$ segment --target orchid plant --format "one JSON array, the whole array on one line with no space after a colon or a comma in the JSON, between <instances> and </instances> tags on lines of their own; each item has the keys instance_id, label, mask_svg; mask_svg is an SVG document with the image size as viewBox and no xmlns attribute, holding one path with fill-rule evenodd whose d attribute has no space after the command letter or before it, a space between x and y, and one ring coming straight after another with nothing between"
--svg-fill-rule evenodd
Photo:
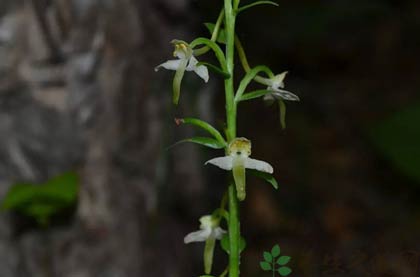
<instances>
[{"instance_id":1,"label":"orchid plant","mask_svg":"<svg viewBox=\"0 0 420 277\"><path fill-rule=\"evenodd\" d=\"M285 127L285 116L286 108L284 100L293 101L300 101L298 96L284 89L284 81L287 71L276 75L267 66L261 65L250 68L243 46L235 32L236 17L248 9L262 4L279 5L270 1L259 1L246 5L240 5L240 0L224 0L224 4L215 23L207 23L206 26L211 33L211 38L199 37L189 43L182 40L172 40L175 49L173 54L177 59L167 61L157 66L155 70L162 68L175 71L173 82L173 102L176 106L180 100L181 90L181 83L185 72L194 72L207 83L209 79L209 71L213 72L222 76L224 80L226 109L226 117L225 136L214 127L205 121L195 118L183 118L175 120L178 125L185 124L196 126L208 132L209 137L194 137L183 140L183 142L191 142L215 149L222 149L226 152L224 156L214 158L206 162L227 171L233 171L229 174L227 190L222 199L220 207L211 213L200 218L200 230L188 234L184 239L184 243L205 242L204 253L204 276L216 276L212 272L213 256L216 243L218 239L222 248L229 256L228 266L220 276L238 277L240 273L240 253L245 247L245 241L240 234L239 202L246 200L246 171L267 181L277 189L278 185L273 175L274 169L268 162L250 158L251 152L251 141L243 137L237 136L237 114L238 106L241 102L261 98L268 101L277 101L280 109L280 121L283 128ZM234 80L235 51L245 72L244 76L236 87ZM211 51L218 60L218 65L197 61L199 57ZM248 87L253 81L265 87L257 90L249 91ZM221 228L221 224L226 224L227 232Z\"/></svg>"}]
</instances>

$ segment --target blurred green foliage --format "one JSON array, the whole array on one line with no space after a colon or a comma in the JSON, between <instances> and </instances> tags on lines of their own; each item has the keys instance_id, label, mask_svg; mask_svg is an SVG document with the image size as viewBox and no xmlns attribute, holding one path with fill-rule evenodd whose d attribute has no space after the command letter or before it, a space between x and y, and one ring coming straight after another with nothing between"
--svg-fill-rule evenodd
<instances>
[{"instance_id":1,"label":"blurred green foliage","mask_svg":"<svg viewBox=\"0 0 420 277\"><path fill-rule=\"evenodd\" d=\"M420 104L418 104L397 112L388 118L379 123L370 130L371 137L374 143L381 153L400 171L407 176L415 180L420 181Z\"/></svg>"},{"instance_id":2,"label":"blurred green foliage","mask_svg":"<svg viewBox=\"0 0 420 277\"><path fill-rule=\"evenodd\" d=\"M77 195L79 183L77 174L73 172L67 172L48 180L45 184L17 183L12 185L4 199L1 206L2 210L15 211L36 220L38 224L45 226L49 224L51 217L70 207L74 206L77 200Z\"/></svg>"}]
</instances>

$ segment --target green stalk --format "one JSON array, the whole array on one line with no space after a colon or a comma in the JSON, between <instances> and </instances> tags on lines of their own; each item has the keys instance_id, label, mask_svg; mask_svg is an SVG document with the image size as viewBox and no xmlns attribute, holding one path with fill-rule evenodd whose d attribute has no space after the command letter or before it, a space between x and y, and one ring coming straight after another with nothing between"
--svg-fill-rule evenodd
<instances>
[{"instance_id":1,"label":"green stalk","mask_svg":"<svg viewBox=\"0 0 420 277\"><path fill-rule=\"evenodd\" d=\"M233 81L234 71L234 51L235 23L235 14L233 10L232 4L232 0L226 0L224 5L225 9L225 18L226 40L226 69L231 78L225 79L225 90L226 102L227 124L227 129L228 143L236 137L236 105L234 99L234 85Z\"/></svg>"},{"instance_id":2,"label":"green stalk","mask_svg":"<svg viewBox=\"0 0 420 277\"><path fill-rule=\"evenodd\" d=\"M247 73L251 71L251 68L249 64L243 47L241 42L238 37L238 36L235 35L235 39L234 40L235 44L238 54L241 64L245 72ZM255 76L253 80L261 84L266 85L265 79L259 76ZM275 76L274 75L271 71L270 75L267 71L266 73L270 76L267 77L271 78Z\"/></svg>"},{"instance_id":3,"label":"green stalk","mask_svg":"<svg viewBox=\"0 0 420 277\"><path fill-rule=\"evenodd\" d=\"M217 20L210 40L214 42L216 42L220 30L224 15L224 10L223 8L220 12L220 13ZM208 52L210 49L210 47L206 46L195 50L194 49L194 54L195 56L199 56L204 54Z\"/></svg>"},{"instance_id":4,"label":"green stalk","mask_svg":"<svg viewBox=\"0 0 420 277\"><path fill-rule=\"evenodd\" d=\"M226 69L231 78L225 79L226 116L227 118L227 138L230 143L236 136L236 123L237 103L235 102L234 87L234 57L235 45L234 41L235 35L235 24L236 10L239 4L239 0L233 0L233 7L232 4L232 0L224 0L225 19L226 41ZM239 251L240 231L238 200L236 194L235 185L232 179L231 179L228 190L229 208L229 224L228 222L230 248L229 261L229 277L239 277L239 273L240 255Z\"/></svg>"},{"instance_id":5,"label":"green stalk","mask_svg":"<svg viewBox=\"0 0 420 277\"><path fill-rule=\"evenodd\" d=\"M230 244L229 267L229 277L239 277L239 266L240 262L239 249L240 234L239 213L238 202L236 194L235 186L232 179L228 189L229 193L229 240Z\"/></svg>"}]
</instances>

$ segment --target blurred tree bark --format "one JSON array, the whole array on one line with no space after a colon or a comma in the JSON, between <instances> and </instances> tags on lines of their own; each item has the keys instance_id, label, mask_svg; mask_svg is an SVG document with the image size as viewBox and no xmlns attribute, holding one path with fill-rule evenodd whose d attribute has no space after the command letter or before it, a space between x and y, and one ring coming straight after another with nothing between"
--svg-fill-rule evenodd
<instances>
[{"instance_id":1,"label":"blurred tree bark","mask_svg":"<svg viewBox=\"0 0 420 277\"><path fill-rule=\"evenodd\" d=\"M70 224L45 230L21 228L18 234L12 217L3 214L0 219L0 276L180 276L188 273L189 268L181 268L186 264L183 252L178 249L183 241L178 241L184 232L183 227L173 220L164 221L164 214L155 218L158 200L158 184L165 178L159 169L163 137L165 110L169 101L168 86L162 94L153 67L164 59L164 55L170 47L168 43L174 36L186 33L185 24L177 25L188 13L187 0L47 0L17 1L1 1L0 47L0 197L4 195L13 182L21 180L40 182L72 167L81 173L81 187L76 215ZM200 176L187 179L181 197L191 197L185 190L200 190ZM191 153L185 162L196 159L197 154Z\"/></svg>"}]
</instances>

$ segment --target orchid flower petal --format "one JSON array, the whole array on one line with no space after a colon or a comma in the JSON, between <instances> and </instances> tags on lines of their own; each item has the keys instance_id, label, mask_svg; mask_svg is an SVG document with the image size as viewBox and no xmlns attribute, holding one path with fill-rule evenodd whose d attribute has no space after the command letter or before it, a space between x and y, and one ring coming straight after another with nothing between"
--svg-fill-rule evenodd
<instances>
[{"instance_id":1,"label":"orchid flower petal","mask_svg":"<svg viewBox=\"0 0 420 277\"><path fill-rule=\"evenodd\" d=\"M273 91L273 96L275 97L279 97L286 100L293 101L300 101L300 100L298 96L288 91L280 89L277 89Z\"/></svg>"},{"instance_id":2,"label":"orchid flower petal","mask_svg":"<svg viewBox=\"0 0 420 277\"><path fill-rule=\"evenodd\" d=\"M214 158L206 162L205 164L212 164L222 169L227 170L232 170L233 164L233 158L230 156L226 156L224 157L220 157Z\"/></svg>"},{"instance_id":3,"label":"orchid flower petal","mask_svg":"<svg viewBox=\"0 0 420 277\"><path fill-rule=\"evenodd\" d=\"M155 71L157 71L162 67L169 70L176 70L180 67L182 60L169 60L155 67Z\"/></svg>"},{"instance_id":4,"label":"orchid flower petal","mask_svg":"<svg viewBox=\"0 0 420 277\"><path fill-rule=\"evenodd\" d=\"M194 72L200 77L207 83L209 79L209 75L207 67L203 65L201 65L199 66L194 68Z\"/></svg>"},{"instance_id":5,"label":"orchid flower petal","mask_svg":"<svg viewBox=\"0 0 420 277\"><path fill-rule=\"evenodd\" d=\"M214 238L219 240L222 239L223 235L227 233L226 231L219 227L217 227L213 230L213 234Z\"/></svg>"},{"instance_id":6,"label":"orchid flower petal","mask_svg":"<svg viewBox=\"0 0 420 277\"><path fill-rule=\"evenodd\" d=\"M184 238L184 243L187 244L193 242L199 242L206 241L210 236L212 232L211 228L207 228L202 230L201 230L190 233L186 236Z\"/></svg>"},{"instance_id":7,"label":"orchid flower petal","mask_svg":"<svg viewBox=\"0 0 420 277\"><path fill-rule=\"evenodd\" d=\"M250 158L247 158L245 161L245 167L249 169L254 169L259 171L268 173L272 174L273 172L274 171L272 166L268 163L264 161L254 159Z\"/></svg>"},{"instance_id":8,"label":"orchid flower petal","mask_svg":"<svg viewBox=\"0 0 420 277\"><path fill-rule=\"evenodd\" d=\"M202 65L197 66L198 62L198 60L193 56L190 57L189 63L186 70L189 71L193 71L207 83L209 79L209 75L208 70L206 66Z\"/></svg>"},{"instance_id":9,"label":"orchid flower petal","mask_svg":"<svg viewBox=\"0 0 420 277\"><path fill-rule=\"evenodd\" d=\"M273 78L272 79L272 87L275 88L284 88L284 80L288 71L286 71L277 75Z\"/></svg>"}]
</instances>

